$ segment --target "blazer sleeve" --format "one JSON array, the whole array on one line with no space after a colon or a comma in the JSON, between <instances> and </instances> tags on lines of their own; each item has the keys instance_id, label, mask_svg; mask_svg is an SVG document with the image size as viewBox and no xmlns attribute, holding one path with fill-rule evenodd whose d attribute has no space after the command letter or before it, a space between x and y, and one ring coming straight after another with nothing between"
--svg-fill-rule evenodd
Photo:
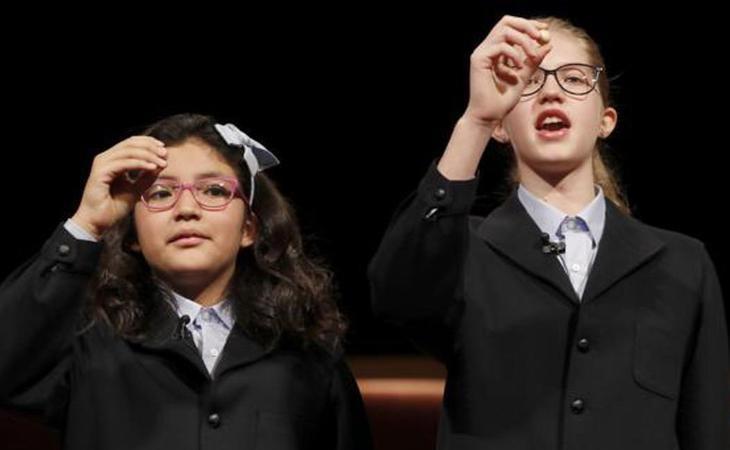
<instances>
[{"instance_id":1,"label":"blazer sleeve","mask_svg":"<svg viewBox=\"0 0 730 450\"><path fill-rule=\"evenodd\" d=\"M469 235L469 213L475 198L478 179L463 181L450 181L440 174L435 160L415 191L402 205L394 216L368 269L368 273L371 286L371 302L375 316L400 328L424 350L443 360L448 358L451 346L451 326L458 315L463 293L463 268L468 249Z\"/></svg>"},{"instance_id":2,"label":"blazer sleeve","mask_svg":"<svg viewBox=\"0 0 730 450\"><path fill-rule=\"evenodd\" d=\"M45 243L40 251L8 276L0 286L0 327L3 337L0 347L0 404L16 409L38 414L44 414L50 419L53 414L53 405L65 401L74 343L76 338L87 286L99 260L102 247L101 243L77 240L61 224Z\"/></svg>"},{"instance_id":3,"label":"blazer sleeve","mask_svg":"<svg viewBox=\"0 0 730 450\"><path fill-rule=\"evenodd\" d=\"M696 320L694 345L684 371L678 407L677 430L681 450L713 450L730 448L730 377L728 343L723 300L717 275L709 256L703 247L702 258L703 276L700 307Z\"/></svg>"},{"instance_id":4,"label":"blazer sleeve","mask_svg":"<svg viewBox=\"0 0 730 450\"><path fill-rule=\"evenodd\" d=\"M368 419L362 397L355 379L343 358L339 358L334 367L334 374L331 385L330 394L331 403L335 422L334 450L372 450L372 438Z\"/></svg>"}]
</instances>

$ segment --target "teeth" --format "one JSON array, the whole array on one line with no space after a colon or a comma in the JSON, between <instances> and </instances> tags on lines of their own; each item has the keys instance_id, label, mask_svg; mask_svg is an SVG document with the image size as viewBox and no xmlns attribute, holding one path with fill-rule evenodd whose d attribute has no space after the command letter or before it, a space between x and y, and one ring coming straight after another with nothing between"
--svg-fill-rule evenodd
<instances>
[{"instance_id":1,"label":"teeth","mask_svg":"<svg viewBox=\"0 0 730 450\"><path fill-rule=\"evenodd\" d=\"M548 125L555 124L562 124L564 123L562 118L555 116L546 116L542 121L539 127L540 128L542 128Z\"/></svg>"}]
</instances>

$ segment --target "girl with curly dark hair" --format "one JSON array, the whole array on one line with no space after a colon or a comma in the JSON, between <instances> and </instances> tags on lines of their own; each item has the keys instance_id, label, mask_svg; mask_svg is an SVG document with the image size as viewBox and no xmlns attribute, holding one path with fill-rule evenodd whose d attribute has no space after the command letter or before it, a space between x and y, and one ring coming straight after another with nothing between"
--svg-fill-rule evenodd
<instances>
[{"instance_id":1,"label":"girl with curly dark hair","mask_svg":"<svg viewBox=\"0 0 730 450\"><path fill-rule=\"evenodd\" d=\"M370 447L368 426L358 388L341 355L345 322L336 307L331 273L319 262L306 255L294 211L263 170L279 163L275 156L232 124L220 125L212 117L182 113L152 124L142 135L128 138L95 157L79 208L71 219L60 225L38 255L12 273L0 288L0 323L6 342L0 355L0 401L17 409L41 413L64 432L64 446L76 449L103 449L158 448L357 449Z\"/></svg>"}]
</instances>

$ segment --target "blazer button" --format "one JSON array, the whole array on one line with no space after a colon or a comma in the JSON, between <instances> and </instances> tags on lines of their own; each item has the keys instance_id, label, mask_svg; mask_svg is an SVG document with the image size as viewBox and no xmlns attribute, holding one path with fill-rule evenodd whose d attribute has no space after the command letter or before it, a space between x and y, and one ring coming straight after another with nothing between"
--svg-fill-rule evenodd
<instances>
[{"instance_id":1,"label":"blazer button","mask_svg":"<svg viewBox=\"0 0 730 450\"><path fill-rule=\"evenodd\" d=\"M69 255L71 250L68 244L62 244L58 246L57 250L59 255L64 256L65 256Z\"/></svg>"},{"instance_id":2,"label":"blazer button","mask_svg":"<svg viewBox=\"0 0 730 450\"><path fill-rule=\"evenodd\" d=\"M579 414L583 412L585 407L584 402L582 399L575 399L571 404L571 409L574 414Z\"/></svg>"},{"instance_id":3,"label":"blazer button","mask_svg":"<svg viewBox=\"0 0 730 450\"><path fill-rule=\"evenodd\" d=\"M446 196L446 190L443 188L439 188L434 191L434 196L437 200L441 200L445 198Z\"/></svg>"},{"instance_id":4,"label":"blazer button","mask_svg":"<svg viewBox=\"0 0 730 450\"><path fill-rule=\"evenodd\" d=\"M216 413L214 413L209 415L208 420L209 425L213 428L217 428L220 426L221 422L220 416Z\"/></svg>"},{"instance_id":5,"label":"blazer button","mask_svg":"<svg viewBox=\"0 0 730 450\"><path fill-rule=\"evenodd\" d=\"M578 341L577 345L578 349L583 353L584 353L588 352L590 348L590 344L587 338L582 338Z\"/></svg>"}]
</instances>

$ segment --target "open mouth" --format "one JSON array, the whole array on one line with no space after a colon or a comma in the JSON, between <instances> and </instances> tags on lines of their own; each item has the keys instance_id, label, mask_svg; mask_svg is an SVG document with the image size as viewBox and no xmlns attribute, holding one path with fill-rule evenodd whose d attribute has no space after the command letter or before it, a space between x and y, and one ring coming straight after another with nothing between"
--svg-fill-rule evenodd
<instances>
[{"instance_id":1,"label":"open mouth","mask_svg":"<svg viewBox=\"0 0 730 450\"><path fill-rule=\"evenodd\" d=\"M566 114L559 110L549 110L541 113L536 120L535 127L540 137L550 139L560 138L566 136L572 124Z\"/></svg>"}]
</instances>

